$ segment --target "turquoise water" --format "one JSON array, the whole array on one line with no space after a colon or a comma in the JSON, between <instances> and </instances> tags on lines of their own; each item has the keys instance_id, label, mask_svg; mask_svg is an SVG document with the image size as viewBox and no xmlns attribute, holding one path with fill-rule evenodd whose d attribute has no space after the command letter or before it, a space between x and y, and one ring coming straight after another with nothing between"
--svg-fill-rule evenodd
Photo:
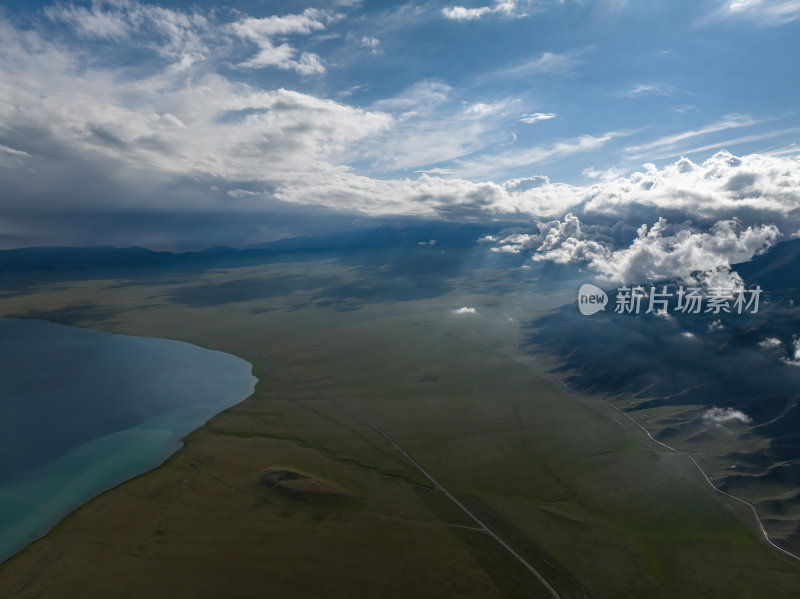
<instances>
[{"instance_id":1,"label":"turquoise water","mask_svg":"<svg viewBox=\"0 0 800 599\"><path fill-rule=\"evenodd\" d=\"M0 562L49 531L62 517L94 496L160 464L180 447L180 439L217 413L252 395L256 381L249 363L237 357L176 341L118 335L35 320L0 319Z\"/></svg>"}]
</instances>

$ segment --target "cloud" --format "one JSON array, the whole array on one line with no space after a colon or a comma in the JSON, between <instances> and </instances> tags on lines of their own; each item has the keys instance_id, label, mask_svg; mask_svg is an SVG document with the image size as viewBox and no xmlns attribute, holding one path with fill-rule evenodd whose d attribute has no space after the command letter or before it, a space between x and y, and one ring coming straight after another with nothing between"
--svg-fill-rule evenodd
<instances>
[{"instance_id":1,"label":"cloud","mask_svg":"<svg viewBox=\"0 0 800 599\"><path fill-rule=\"evenodd\" d=\"M359 109L341 103L282 88L267 90L232 81L205 68L175 69L174 62L144 76L124 77L100 65L79 66L85 61L85 51L69 49L41 37L34 31L22 31L0 21L2 62L0 92L0 143L29 155L28 167L40 168L47 154L31 133L53 140L51 155L63 146L86 159L118 160L128 168L154 170L186 176L210 176L235 181L276 181L304 171L336 168L352 144L390 128L394 119L381 111ZM234 22L232 29L265 35L314 29L318 13L306 11L304 15L263 19L244 19ZM313 60L305 62L301 56L296 69L315 68Z\"/></svg>"},{"instance_id":2,"label":"cloud","mask_svg":"<svg viewBox=\"0 0 800 599\"><path fill-rule=\"evenodd\" d=\"M782 25L797 20L800 16L800 2L796 0L724 0L716 11L702 21L707 23L726 18L735 18L747 20L748 23L755 23L763 25Z\"/></svg>"},{"instance_id":3,"label":"cloud","mask_svg":"<svg viewBox=\"0 0 800 599\"><path fill-rule=\"evenodd\" d=\"M465 307L467 306L456 309L455 308L452 312L455 314L472 314L474 315L478 313L476 308L472 307Z\"/></svg>"},{"instance_id":4,"label":"cloud","mask_svg":"<svg viewBox=\"0 0 800 599\"><path fill-rule=\"evenodd\" d=\"M592 167L583 170L582 174L591 179L597 179L607 181L612 181L621 178L626 172L625 170L613 167L602 170L598 170Z\"/></svg>"},{"instance_id":5,"label":"cloud","mask_svg":"<svg viewBox=\"0 0 800 599\"><path fill-rule=\"evenodd\" d=\"M380 43L380 40L374 37L368 36L362 36L360 42L362 46L367 47L375 50Z\"/></svg>"},{"instance_id":6,"label":"cloud","mask_svg":"<svg viewBox=\"0 0 800 599\"><path fill-rule=\"evenodd\" d=\"M228 79L197 63L185 67L169 58L144 72L124 72L86 58L94 49L46 38L35 30L21 30L0 19L0 161L0 182L7 196L0 210L6 222L15 222L20 235L26 230L32 239L46 239L43 215L65 210L96 212L95 220L102 221L101 213L160 210L261 213L277 210L275 193L288 181L303 179L303 172L323 180L330 171L345 177L349 169L344 164L357 152L358 143L392 127L393 116L377 110L367 110L284 88L267 90ZM234 197L226 193L237 188L250 191L253 195ZM67 231L53 230L54 239L62 239Z\"/></svg>"},{"instance_id":7,"label":"cloud","mask_svg":"<svg viewBox=\"0 0 800 599\"><path fill-rule=\"evenodd\" d=\"M548 120L556 117L557 115L553 113L540 113L539 112L526 115L519 119L522 122L529 124L531 124L545 120Z\"/></svg>"},{"instance_id":8,"label":"cloud","mask_svg":"<svg viewBox=\"0 0 800 599\"><path fill-rule=\"evenodd\" d=\"M613 231L600 226L583 226L577 216L568 212L563 221L538 222L538 233L514 233L496 241L492 251L517 254L529 250L534 261L548 261L561 264L583 263L609 282L631 284L673 280L694 285L736 287L741 285L741 280L736 273L731 271L731 264L748 261L773 245L780 234L776 225L744 226L736 219L718 221L707 230L696 230L687 222L672 224L662 217L651 226L644 224L638 228L636 236L629 245L620 244L613 236Z\"/></svg>"},{"instance_id":9,"label":"cloud","mask_svg":"<svg viewBox=\"0 0 800 599\"><path fill-rule=\"evenodd\" d=\"M464 21L477 20L489 15L499 15L510 16L516 18L521 18L529 15L521 8L519 0L495 0L494 6L485 6L474 8L467 8L460 6L448 7L442 8L442 15L448 19L460 21Z\"/></svg>"},{"instance_id":10,"label":"cloud","mask_svg":"<svg viewBox=\"0 0 800 599\"><path fill-rule=\"evenodd\" d=\"M369 49L372 54L382 54L382 50L379 48L381 41L376 37L365 35L359 37L351 32L347 34L346 38L347 40L356 44L361 47Z\"/></svg>"},{"instance_id":11,"label":"cloud","mask_svg":"<svg viewBox=\"0 0 800 599\"><path fill-rule=\"evenodd\" d=\"M9 156L20 157L27 157L31 155L24 151L13 148L0 144L0 152Z\"/></svg>"},{"instance_id":12,"label":"cloud","mask_svg":"<svg viewBox=\"0 0 800 599\"><path fill-rule=\"evenodd\" d=\"M494 206L500 204L505 193L502 187L491 182L476 183L459 179L450 179L424 174L415 179L378 179L356 174L341 169L324 173L310 173L304 178L288 182L275 191L275 197L288 203L330 206L346 206L352 210L373 216L393 214L452 220L485 217L494 211Z\"/></svg>"},{"instance_id":13,"label":"cloud","mask_svg":"<svg viewBox=\"0 0 800 599\"><path fill-rule=\"evenodd\" d=\"M24 159L30 157L30 154L24 151L20 150L0 144L0 168L12 169L20 167L24 164Z\"/></svg>"},{"instance_id":14,"label":"cloud","mask_svg":"<svg viewBox=\"0 0 800 599\"><path fill-rule=\"evenodd\" d=\"M529 58L508 67L493 70L475 78L476 83L486 83L499 80L504 81L546 75L569 75L579 63L579 57L590 49L585 48L562 53L546 51L535 57Z\"/></svg>"},{"instance_id":15,"label":"cloud","mask_svg":"<svg viewBox=\"0 0 800 599\"><path fill-rule=\"evenodd\" d=\"M137 18L129 11L130 5L119 6L123 10L116 9L112 3L106 3L94 2L90 8L68 4L45 7L44 14L51 19L71 25L82 37L118 40L129 38L133 30L137 28Z\"/></svg>"},{"instance_id":16,"label":"cloud","mask_svg":"<svg viewBox=\"0 0 800 599\"><path fill-rule=\"evenodd\" d=\"M510 246L519 250L533 248L532 258L536 261L550 261L558 263L586 263L596 272L609 281L628 284L675 280L685 283L735 287L741 284L741 279L729 269L731 264L750 260L773 245L779 234L777 227L771 225L744 227L735 219L716 222L708 231L694 231L686 222L675 226L662 217L652 226L641 225L633 242L627 247L615 248L613 243L602 239L596 234L587 234L582 228L580 220L574 214L567 214L563 220L538 224L539 234L531 236L514 235L500 241L496 247L500 251L510 251Z\"/></svg>"},{"instance_id":17,"label":"cloud","mask_svg":"<svg viewBox=\"0 0 800 599\"><path fill-rule=\"evenodd\" d=\"M249 17L228 25L230 31L242 39L253 43L259 48L258 53L237 66L244 68L260 68L273 66L284 69L293 69L303 75L324 73L325 69L317 55L312 53L303 53L297 58L297 51L286 42L276 42L277 39L290 35L306 35L325 29L327 24L336 18L326 12L309 7L301 14L257 18Z\"/></svg>"},{"instance_id":18,"label":"cloud","mask_svg":"<svg viewBox=\"0 0 800 599\"><path fill-rule=\"evenodd\" d=\"M71 3L45 7L43 12L47 18L70 27L80 36L87 39L138 44L152 49L162 56L180 60L204 58L210 53L216 36L213 25L206 16L196 11L185 12L129 0L93 0L90 7L78 6Z\"/></svg>"},{"instance_id":19,"label":"cloud","mask_svg":"<svg viewBox=\"0 0 800 599\"><path fill-rule=\"evenodd\" d=\"M688 283L710 283L714 285L737 286L742 281L729 271L731 264L750 260L754 256L763 252L773 245L779 234L776 226L770 225L743 228L735 219L716 222L708 232L694 232L683 224L679 230L673 230L665 219L661 218L651 227L642 226L637 237L629 247L607 253L600 252L589 255L592 267L612 281L635 282L675 279Z\"/></svg>"},{"instance_id":20,"label":"cloud","mask_svg":"<svg viewBox=\"0 0 800 599\"><path fill-rule=\"evenodd\" d=\"M442 13L444 17L449 19L463 21L479 19L483 16L492 12L492 8L486 6L477 8L466 8L459 6L447 7L442 9Z\"/></svg>"},{"instance_id":21,"label":"cloud","mask_svg":"<svg viewBox=\"0 0 800 599\"><path fill-rule=\"evenodd\" d=\"M746 144L758 141L800 133L800 127L792 127L757 133L749 135L719 140L704 145L688 148L674 145L664 150L654 153L649 154L651 159L658 160L683 155L687 156L700 153L706 153L712 150L717 150L721 148L731 148L742 144ZM764 155L779 155L782 153L793 153L788 148L783 152L779 151L775 152L765 152ZM796 153L796 149L792 150Z\"/></svg>"},{"instance_id":22,"label":"cloud","mask_svg":"<svg viewBox=\"0 0 800 599\"><path fill-rule=\"evenodd\" d=\"M765 338L758 343L759 347L768 349L771 348L776 348L781 346L782 344L780 340L774 337Z\"/></svg>"},{"instance_id":23,"label":"cloud","mask_svg":"<svg viewBox=\"0 0 800 599\"><path fill-rule=\"evenodd\" d=\"M633 158L641 158L649 156L646 152L670 150L676 149L679 143L709 134L736 128L748 127L758 123L758 121L745 115L732 114L726 116L721 120L699 129L686 131L676 134L672 134L641 145L632 146L627 148L625 151L631 154Z\"/></svg>"},{"instance_id":24,"label":"cloud","mask_svg":"<svg viewBox=\"0 0 800 599\"><path fill-rule=\"evenodd\" d=\"M491 236L484 237L479 240L481 242L492 242L497 241L499 244L491 248L491 251L496 252L514 254L518 254L524 250L534 248L537 243L537 239L534 235L522 233L517 233L508 235L501 240L499 240Z\"/></svg>"},{"instance_id":25,"label":"cloud","mask_svg":"<svg viewBox=\"0 0 800 599\"><path fill-rule=\"evenodd\" d=\"M744 424L748 424L752 422L751 418L741 411L731 408L723 408L713 407L703 413L702 418L705 423L710 425L721 426L733 422L738 422Z\"/></svg>"},{"instance_id":26,"label":"cloud","mask_svg":"<svg viewBox=\"0 0 800 599\"><path fill-rule=\"evenodd\" d=\"M517 149L491 155L457 160L453 172L458 175L476 177L498 176L511 170L543 163L575 154L592 150L598 149L614 139L627 135L624 131L609 131L598 136L584 135L574 139L562 140L546 146L537 146L523 150Z\"/></svg>"},{"instance_id":27,"label":"cloud","mask_svg":"<svg viewBox=\"0 0 800 599\"><path fill-rule=\"evenodd\" d=\"M111 40L108 51L123 53L130 44L154 51L168 60L145 71L119 71L87 57L97 49L49 39L35 29L23 31L3 21L0 114L7 126L0 133L0 143L25 154L2 153L1 163L48 170L54 177L56 161L47 164L45 154L63 151L60 160L82 162L63 171L101 177L110 188L123 185L123 178L157 181L169 176L218 179L211 184L226 198L228 190L247 190L249 194L236 196L237 204L218 209L258 209L258 203L273 200L348 209L373 214L411 214L452 217L489 210L502 201L505 192L495 184L423 176L418 179L375 179L356 172L350 164L361 162L375 169L406 169L427 166L428 174L457 175L454 169L433 166L476 153L508 139L501 127L516 99L464 104L454 101L451 88L443 81L425 80L366 109L284 88L266 89L236 80L230 64L245 68L273 67L311 75L324 67L314 54L299 52L286 38L322 32L339 16L312 8L300 14L255 18L235 13L233 22L221 22L218 12L201 15L170 10L165 19L178 42L150 47L157 15L153 6L119 0L82 9L70 6L51 15L71 27L88 26L80 35ZM22 196L31 192L45 204L62 185L47 191L41 178L20 171L12 182ZM107 202L80 189L103 187L69 182L82 203ZM195 207L217 205L215 194L206 194ZM87 25L85 10L98 23L111 22L115 25ZM566 146L552 147L553 156L570 153ZM242 52L250 52L253 43L259 51L241 61ZM46 151L36 140L50 140L52 147ZM126 194L108 192L108 196L123 198ZM116 161L127 173L109 165Z\"/></svg>"},{"instance_id":28,"label":"cloud","mask_svg":"<svg viewBox=\"0 0 800 599\"><path fill-rule=\"evenodd\" d=\"M516 97L467 97L442 79L422 79L391 96L360 106L316 94L317 85L296 76L323 72L323 60L299 44L331 32L343 18L336 12L317 10L256 18L234 11L166 8L127 0L97 1L87 5L59 4L45 10L47 18L19 23L0 17L0 184L5 192L0 212L5 224L38 239L68 234L43 217L69 207L82 214L156 213L168 206L175 213L263 215L286 210L377 216L398 215L445 219L506 219L530 223L528 230L511 232L494 245L498 252L536 255L539 260L584 261L609 278L667 272L682 276L693 267L724 271L732 259L747 259L775 240L776 230L787 236L800 229L800 159L789 152L736 156L722 151L700 164L684 158L658 168L648 163L636 171L587 169L590 185L572 185L539 175L542 164L602 149L629 132L606 131L519 147L507 130L520 122L538 122L553 113L522 114ZM634 147L627 154L667 152L687 142L703 143L703 136L758 122L744 115L730 115L709 124ZM492 78L568 73L585 49L561 54L544 52L492 73ZM119 68L120 59L146 54L138 68ZM374 48L383 31L355 39L366 48ZM720 244L726 240L747 250L739 253ZM252 68L273 68L269 73L253 73ZM299 81L305 91L288 88Z\"/></svg>"},{"instance_id":29,"label":"cloud","mask_svg":"<svg viewBox=\"0 0 800 599\"><path fill-rule=\"evenodd\" d=\"M649 95L670 96L674 93L675 89L671 85L656 83L658 84L637 84L627 89L617 93L616 96L622 98L636 98Z\"/></svg>"},{"instance_id":30,"label":"cloud","mask_svg":"<svg viewBox=\"0 0 800 599\"><path fill-rule=\"evenodd\" d=\"M307 34L324 29L329 18L325 12L310 7L301 14L294 14L282 16L272 16L264 18L257 18L249 17L231 24L230 29L238 35L254 41L258 41L264 38L271 39L277 36L283 36L291 34Z\"/></svg>"},{"instance_id":31,"label":"cloud","mask_svg":"<svg viewBox=\"0 0 800 599\"><path fill-rule=\"evenodd\" d=\"M410 87L394 97L380 100L374 104L374 108L380 110L399 111L411 111L415 113L432 108L445 102L449 99L452 88L443 81L435 80L424 80L414 84Z\"/></svg>"},{"instance_id":32,"label":"cloud","mask_svg":"<svg viewBox=\"0 0 800 599\"><path fill-rule=\"evenodd\" d=\"M387 135L362 146L362 150L371 156L372 166L386 170L411 169L449 161L481 151L508 138L501 125L509 120L509 111L519 101L513 97L491 102L460 102L454 97L452 88L444 82L425 80L416 83L393 97L381 100L372 104L374 109L388 112L395 117L397 126ZM436 170L428 168L424 171L443 173L442 169ZM454 168L447 168L448 173L454 173Z\"/></svg>"},{"instance_id":33,"label":"cloud","mask_svg":"<svg viewBox=\"0 0 800 599\"><path fill-rule=\"evenodd\" d=\"M504 188L510 191L517 192L521 192L550 184L549 177L542 175L541 175L513 179L508 180L503 183Z\"/></svg>"},{"instance_id":34,"label":"cloud","mask_svg":"<svg viewBox=\"0 0 800 599\"><path fill-rule=\"evenodd\" d=\"M747 261L771 247L782 236L790 236L800 223L800 159L779 156L749 155L738 157L726 152L720 152L699 165L683 158L660 169L652 165L626 176L606 177L589 186L573 186L541 180L518 191L511 185L506 184L502 204L508 212L531 213L534 227L496 239L493 247L496 252L527 254L534 260L585 264L601 277L617 282L644 283L662 279L674 279L693 284L735 286L739 283L738 275L731 271L731 264Z\"/></svg>"},{"instance_id":35,"label":"cloud","mask_svg":"<svg viewBox=\"0 0 800 599\"><path fill-rule=\"evenodd\" d=\"M226 34L257 46L258 53L237 65L242 68L255 68L274 67L294 70L303 75L324 73L325 69L318 56L312 53L299 53L285 39L292 35L307 35L325 29L328 24L338 19L337 15L311 7L302 13L262 18L247 17L230 23L222 24L196 10L188 12L130 0L93 0L90 7L62 4L45 7L44 14L53 21L68 25L82 38L136 44L154 49L159 54L187 63L208 58L216 47L230 44Z\"/></svg>"},{"instance_id":36,"label":"cloud","mask_svg":"<svg viewBox=\"0 0 800 599\"><path fill-rule=\"evenodd\" d=\"M719 220L737 217L749 222L777 222L781 224L781 232L786 233L787 220L794 220L790 213L800 206L800 159L773 157L756 154L738 157L726 152L719 152L699 165L683 158L660 169L647 163L643 171L635 172L627 177L591 186L580 199L586 213L626 216L638 211L640 219L644 212L684 215L697 222L711 224Z\"/></svg>"},{"instance_id":37,"label":"cloud","mask_svg":"<svg viewBox=\"0 0 800 599\"><path fill-rule=\"evenodd\" d=\"M267 89L229 79L204 62L227 59L230 48L207 38L202 19L187 15L173 17L200 37L207 59L184 62L177 48L168 55L153 47L165 64L145 74L125 73L86 60L88 50L50 40L33 30L22 30L0 21L3 60L0 64L0 146L0 179L9 197L4 211L41 213L67 188L75 205L117 210L160 207L164 191L144 188L143 181L173 189L188 179L218 189L176 198L174 209L258 211L273 209L276 202L329 208L377 216L398 214L450 219L509 217L546 222L574 215L585 238L566 238L539 253L553 260L593 259L600 265L631 245L640 224L656 225L655 214L668 214L671 222L693 221L695 237L718 221L741 217L741 231L765 232L758 222L800 228L796 215L800 202L800 176L797 157L756 155L737 157L721 152L700 165L684 159L659 169L654 166L612 180L602 177L590 186L567 185L541 176L518 177L500 184L480 178L601 148L626 132L582 136L536 147L481 156L477 153L504 140L500 125L510 119L515 99L462 104L446 82L425 79L396 95L363 108L285 88ZM237 17L229 32L270 38L290 32L321 31L331 17L308 11L299 15L252 20ZM351 167L358 161L394 169L452 161L452 166L433 168L416 178L375 178ZM639 244L663 248L674 235L657 229ZM613 220L621 224L613 232L603 232L598 223ZM509 242L504 250L533 251L537 248ZM133 42L137 29L133 27L115 47ZM559 63L547 54L537 58L538 65ZM191 35L174 35L197 49ZM726 126L741 124L748 119L731 117ZM607 264L603 272L618 272Z\"/></svg>"},{"instance_id":38,"label":"cloud","mask_svg":"<svg viewBox=\"0 0 800 599\"><path fill-rule=\"evenodd\" d=\"M789 365L794 366L800 367L800 337L794 335L792 345L792 353L790 357L786 357L782 358L782 361Z\"/></svg>"},{"instance_id":39,"label":"cloud","mask_svg":"<svg viewBox=\"0 0 800 599\"><path fill-rule=\"evenodd\" d=\"M492 104L480 102L469 105L464 110L464 115L470 118L475 117L480 118L505 111L511 104L516 102L513 100L505 100L500 102L490 103Z\"/></svg>"}]
</instances>

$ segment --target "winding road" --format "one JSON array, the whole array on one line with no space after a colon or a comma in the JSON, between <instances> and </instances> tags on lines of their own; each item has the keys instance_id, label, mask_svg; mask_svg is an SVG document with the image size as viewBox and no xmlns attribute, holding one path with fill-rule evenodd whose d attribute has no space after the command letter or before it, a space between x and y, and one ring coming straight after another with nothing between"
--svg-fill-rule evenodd
<instances>
[{"instance_id":1,"label":"winding road","mask_svg":"<svg viewBox=\"0 0 800 599\"><path fill-rule=\"evenodd\" d=\"M769 536L755 507L752 503L724 491L715 486L709 477L691 454L677 449L654 438L650 432L641 424L625 412L616 406L608 402L609 405L642 430L649 439L655 443L673 452L687 457L696 467L699 472L714 492L728 497L749 507L753 514L760 530L763 541L769 546L787 556L796 560L800 561L800 557L774 543ZM584 397L590 397L590 396L574 389L561 379L551 373L546 374L559 383L567 392Z\"/></svg>"}]
</instances>

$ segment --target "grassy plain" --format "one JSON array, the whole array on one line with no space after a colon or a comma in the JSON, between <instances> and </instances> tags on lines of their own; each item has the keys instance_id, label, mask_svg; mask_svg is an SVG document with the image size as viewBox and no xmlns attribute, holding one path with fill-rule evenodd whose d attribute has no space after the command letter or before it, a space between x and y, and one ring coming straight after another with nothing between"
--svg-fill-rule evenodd
<instances>
[{"instance_id":1,"label":"grassy plain","mask_svg":"<svg viewBox=\"0 0 800 599\"><path fill-rule=\"evenodd\" d=\"M572 289L543 292L493 270L470 269L428 294L398 302L379 292L362 269L330 261L255 265L215 270L191 276L138 276L132 279L63 280L0 296L0 314L44 318L121 333L177 339L236 354L251 362L259 382L254 395L187 436L184 447L161 466L96 498L64 519L50 534L0 566L0 597L548 597L540 583L415 470L379 434L299 385L288 373L381 427L458 498L536 567L564 598L718 597L759 599L800 596L800 566L760 543L748 513L712 493L686 457L665 452L604 400L567 393L546 375L544 366L516 347L523 323L572 298ZM475 307L478 314L453 314L461 306Z\"/></svg>"}]
</instances>

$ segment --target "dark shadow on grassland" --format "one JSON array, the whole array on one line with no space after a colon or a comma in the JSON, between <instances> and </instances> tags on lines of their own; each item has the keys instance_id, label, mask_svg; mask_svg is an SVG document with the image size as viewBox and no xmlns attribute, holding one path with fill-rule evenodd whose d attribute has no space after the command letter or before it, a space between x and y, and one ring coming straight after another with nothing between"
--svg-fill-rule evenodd
<instances>
[{"instance_id":1,"label":"dark shadow on grassland","mask_svg":"<svg viewBox=\"0 0 800 599\"><path fill-rule=\"evenodd\" d=\"M353 282L338 284L320 289L313 294L311 300L317 307L339 307L346 309L370 303L404 301L434 298L453 289L453 283L440 273L434 274L424 272L400 274L392 271L383 271L372 269L364 269L360 279Z\"/></svg>"},{"instance_id":2,"label":"dark shadow on grassland","mask_svg":"<svg viewBox=\"0 0 800 599\"><path fill-rule=\"evenodd\" d=\"M518 282L508 276L509 260L503 260L472 244L467 247L444 249L436 246L422 245L414 240L411 244L403 243L397 246L385 246L367 251L320 250L303 254L307 260L296 264L296 274L266 275L264 279L251 278L203 286L181 288L168 296L171 301L188 305L210 305L289 295L296 291L311 291L309 296L292 298L290 303L299 307L310 305L345 310L355 309L366 304L427 299L439 296L453 290L456 281L469 287L473 271L479 268L498 273L497 280L509 288ZM346 276L318 276L313 274L312 265L329 261L346 269ZM498 286L494 291L503 292Z\"/></svg>"},{"instance_id":3,"label":"dark shadow on grassland","mask_svg":"<svg viewBox=\"0 0 800 599\"><path fill-rule=\"evenodd\" d=\"M0 251L0 286L4 293L22 294L44 284L51 285L66 282L118 279L117 288L170 284L175 285L189 282L195 277L209 271L286 262L300 262L316 260L316 256L303 253L276 252L267 250L242 251L229 248L216 248L204 251L175 254L167 252L153 252L144 248L30 248Z\"/></svg>"},{"instance_id":4,"label":"dark shadow on grassland","mask_svg":"<svg viewBox=\"0 0 800 599\"><path fill-rule=\"evenodd\" d=\"M533 292L560 289L573 284L585 275L576 266L532 261L525 256L492 252L488 246L473 242L459 244L411 245L406 244L374 251L346 254L339 259L341 263L357 267L354 280L317 290L311 297L316 306L350 310L365 304L398 301L408 301L434 298L455 290L468 293L492 294L501 297L506 293L525 291Z\"/></svg>"},{"instance_id":5,"label":"dark shadow on grassland","mask_svg":"<svg viewBox=\"0 0 800 599\"><path fill-rule=\"evenodd\" d=\"M462 286L485 292L501 293L514 290L519 284L535 280L540 287L556 284L563 276L558 265L526 262L525 256L494 253L479 238L503 227L501 223L484 224L431 223L424 225L393 227L387 226L314 237L286 239L243 249L221 247L186 253L155 252L141 247L34 248L0 251L0 288L4 294L22 295L42 286L85 280L115 280L112 288L161 285L190 285L199 274L270 264L298 264L297 273L281 278L276 274L269 283L250 276L238 281L183 288L176 291L169 297L175 303L192 306L205 306L277 296L297 291L315 291L309 303L343 309L353 309L368 303L429 298L452 290L454 278L460 278ZM356 280L315 279L310 272L304 274L302 265L327 261L364 270L355 273ZM483 276L470 278L467 274L483 268Z\"/></svg>"},{"instance_id":6,"label":"dark shadow on grassland","mask_svg":"<svg viewBox=\"0 0 800 599\"><path fill-rule=\"evenodd\" d=\"M119 311L108 306L104 306L94 303L83 303L81 304L70 304L56 310L45 310L33 309L19 313L2 315L7 318L35 319L46 320L61 324L77 326L111 320Z\"/></svg>"},{"instance_id":7,"label":"dark shadow on grassland","mask_svg":"<svg viewBox=\"0 0 800 599\"><path fill-rule=\"evenodd\" d=\"M270 248L238 250L221 248L182 254L155 252L141 248L32 248L0 252L0 280L6 293L19 296L45 288L49 291L59 285L82 280L111 280L110 289L165 285L173 286L159 299L190 307L215 306L284 296L290 310L312 305L340 310L354 310L368 304L429 299L445 294L458 287L460 291L502 295L506 293L557 288L579 275L573 266L526 260L524 256L492 252L486 245L477 242L479 232L486 230L477 226L444 225L439 227L397 229L386 227L365 231L358 234L285 240L268 244ZM42 318L68 324L83 324L94 319L106 320L113 315L111 309L94 304L69 305L56 311L34 310L13 315L26 318ZM248 273L235 280L236 269L266 264L282 264L281 272ZM200 284L195 283L196 276L210 271L232 280ZM326 263L342 267L341 274L315 274L315 266Z\"/></svg>"},{"instance_id":8,"label":"dark shadow on grassland","mask_svg":"<svg viewBox=\"0 0 800 599\"><path fill-rule=\"evenodd\" d=\"M555 265L548 263L533 263L526 270L520 267L526 265L524 257L495 254L482 247L457 250L446 250L424 247L392 252L373 253L362 255L349 255L345 261L354 265L361 261L355 273L356 279L316 290L310 300L317 306L348 310L367 304L435 298L456 290L463 293L477 293L501 297L507 293L524 291L533 292L559 289L577 279L578 272L572 265Z\"/></svg>"},{"instance_id":9,"label":"dark shadow on grassland","mask_svg":"<svg viewBox=\"0 0 800 599\"><path fill-rule=\"evenodd\" d=\"M248 278L197 286L183 286L167 295L166 299L171 302L192 307L219 305L282 296L298 291L306 291L321 288L335 283L337 279L333 277L324 277L299 275L277 275L262 279L256 278Z\"/></svg>"},{"instance_id":10,"label":"dark shadow on grassland","mask_svg":"<svg viewBox=\"0 0 800 599\"><path fill-rule=\"evenodd\" d=\"M292 274L267 274L262 278L251 276L241 279L203 285L184 285L169 293L165 298L171 302L194 307L216 305L287 296L296 292L310 292L310 296L291 299L300 307L311 304L320 307L353 308L369 303L402 301L435 297L452 289L450 279L462 273L469 256L437 253L432 257L423 256L424 251L416 249L389 253L379 257L374 253L349 254L334 262L347 268L346 275L319 276L313 273L312 266L333 257L328 254L317 254L318 261L297 263ZM377 259L381 261L381 266L363 266L362 262L370 262ZM416 257L408 256L409 252L418 253Z\"/></svg>"}]
</instances>

